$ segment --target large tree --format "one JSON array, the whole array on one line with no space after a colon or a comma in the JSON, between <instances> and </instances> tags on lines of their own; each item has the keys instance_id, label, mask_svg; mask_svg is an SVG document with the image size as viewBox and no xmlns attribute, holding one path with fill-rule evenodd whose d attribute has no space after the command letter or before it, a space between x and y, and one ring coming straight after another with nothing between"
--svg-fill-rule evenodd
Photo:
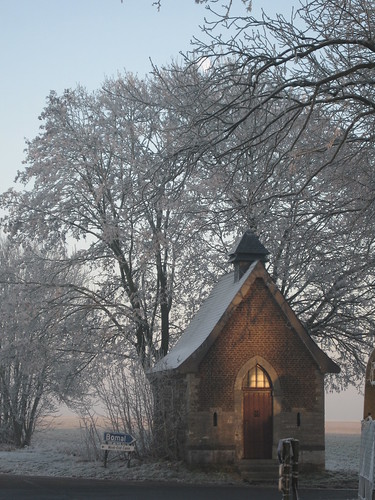
<instances>
[{"instance_id":1,"label":"large tree","mask_svg":"<svg viewBox=\"0 0 375 500\"><path fill-rule=\"evenodd\" d=\"M200 246L193 240L198 224L190 215L194 208L194 197L186 186L187 169L184 163L174 154L185 126L171 108L163 102L163 96L155 91L152 79L142 81L129 73L121 78L106 81L101 90L91 93L80 87L58 96L52 91L41 117L43 123L40 134L27 144L26 167L18 179L28 187L22 192L10 191L3 196L3 206L8 210L3 225L19 241L30 237L47 242L51 247L64 241L68 243L78 240L78 250L70 253L70 262L81 262L92 270L92 282L85 287L76 287L76 291L100 311L106 338L121 339L129 354L135 350L145 366L154 358L166 354L172 335L179 331L183 310L197 290L196 275L187 270ZM170 315L173 302L179 304L172 319ZM206 252L200 252L202 261L208 258Z\"/></svg>"},{"instance_id":2,"label":"large tree","mask_svg":"<svg viewBox=\"0 0 375 500\"><path fill-rule=\"evenodd\" d=\"M182 153L198 166L199 190L212 205L211 221L217 228L217 234L231 236L238 227L253 227L271 252L269 271L301 317L310 332L340 363L346 376L343 381L354 380L361 372L372 342L374 327L374 209L373 150L374 112L373 69L375 64L373 34L373 2L357 0L332 2L315 0L301 4L290 21L279 15L273 20L265 14L257 20L247 12L242 16L231 16L231 8L205 25L206 42L197 42L196 52L190 55L185 72L172 64L167 77L162 71L160 76L180 112L188 117L196 132ZM194 67L201 67L202 77L193 82L190 76ZM181 99L181 87L186 98Z\"/></svg>"},{"instance_id":3,"label":"large tree","mask_svg":"<svg viewBox=\"0 0 375 500\"><path fill-rule=\"evenodd\" d=\"M371 71L373 62L371 20L364 15L372 5L358 1L328 3L315 0L301 7L293 22L282 17L255 19L247 14L232 19L227 8L224 16L205 28L211 43L198 45L193 61L187 59L185 68L174 64L164 70L154 69L154 76L142 81L130 75L105 82L102 89L92 94L79 87L60 96L52 93L42 115L43 125L40 135L28 144L27 166L19 178L32 186L22 193L9 192L3 198L3 206L9 210L5 224L19 238L35 235L54 244L62 238L77 238L81 249L70 256L92 266L92 284L77 290L100 311L107 339L122 338L129 351L134 348L146 366L150 357L162 356L206 291L206 282L213 281L223 267L216 256L228 250L235 236L248 227L254 229L271 252L269 271L315 338L336 357L344 369L346 382L360 373L374 328L373 166L372 87ZM230 26L232 35L224 40L225 26Z\"/></svg>"},{"instance_id":4,"label":"large tree","mask_svg":"<svg viewBox=\"0 0 375 500\"><path fill-rule=\"evenodd\" d=\"M80 310L73 290L60 285L72 280L72 270L58 269L56 262L58 255L32 247L22 249L6 240L1 240L0 245L0 421L0 441L11 443L19 447L29 445L36 425L40 422L41 418L55 410L59 400L68 400L76 397L84 389L87 382L82 375L82 370L97 354L98 337L91 331L96 319L80 297ZM80 281L75 275L75 282Z\"/></svg>"}]
</instances>

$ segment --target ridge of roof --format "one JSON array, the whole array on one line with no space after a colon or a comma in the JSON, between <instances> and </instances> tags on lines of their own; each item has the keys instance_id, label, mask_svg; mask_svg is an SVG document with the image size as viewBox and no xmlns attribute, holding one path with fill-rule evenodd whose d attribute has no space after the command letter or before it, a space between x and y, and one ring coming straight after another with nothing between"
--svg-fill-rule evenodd
<instances>
[{"instance_id":1,"label":"ridge of roof","mask_svg":"<svg viewBox=\"0 0 375 500\"><path fill-rule=\"evenodd\" d=\"M302 323L285 298L272 280L266 270L268 278L265 283L273 297L291 326L314 358L322 373L339 373L341 370L339 366L318 346Z\"/></svg>"},{"instance_id":2,"label":"ridge of roof","mask_svg":"<svg viewBox=\"0 0 375 500\"><path fill-rule=\"evenodd\" d=\"M173 348L151 368L150 372L157 372L179 368L185 361L197 351L208 338L213 330L218 324L240 290L256 266L257 262L254 262L244 274L236 283L234 280L234 271L220 277L218 281L191 321Z\"/></svg>"},{"instance_id":3,"label":"ridge of roof","mask_svg":"<svg viewBox=\"0 0 375 500\"><path fill-rule=\"evenodd\" d=\"M309 334L282 294L274 283L261 261L254 261L238 282L234 282L234 272L223 275L212 289L207 299L203 303L173 348L149 370L149 374L172 370L187 371L194 371L202 358L222 330L231 314L242 301L256 278L262 278L265 284L290 325L297 334L317 364L322 373L340 373L340 367L326 355L315 342Z\"/></svg>"}]
</instances>

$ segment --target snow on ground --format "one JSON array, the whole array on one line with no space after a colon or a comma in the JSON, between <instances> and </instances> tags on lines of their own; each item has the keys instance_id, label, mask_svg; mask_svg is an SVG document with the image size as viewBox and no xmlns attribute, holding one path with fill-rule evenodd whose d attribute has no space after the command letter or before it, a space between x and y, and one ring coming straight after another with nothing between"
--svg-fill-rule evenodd
<instances>
[{"instance_id":1,"label":"snow on ground","mask_svg":"<svg viewBox=\"0 0 375 500\"><path fill-rule=\"evenodd\" d=\"M360 436L359 434L328 434L326 437L326 469L334 471L338 470L359 471Z\"/></svg>"},{"instance_id":2,"label":"snow on ground","mask_svg":"<svg viewBox=\"0 0 375 500\"><path fill-rule=\"evenodd\" d=\"M87 446L87 441L85 431L79 428L62 426L41 430L35 433L31 446L20 450L4 447L0 448L0 473L46 476L133 480L143 481L148 480L155 480L192 482L237 483L241 482L240 476L229 472L206 472L190 470L181 462L170 462L164 461L154 462L148 461L142 462L132 458L129 468L125 457L110 451L107 467L104 467L104 460L91 460L92 448ZM99 452L102 457L104 452Z\"/></svg>"},{"instance_id":3,"label":"snow on ground","mask_svg":"<svg viewBox=\"0 0 375 500\"><path fill-rule=\"evenodd\" d=\"M229 471L213 471L191 470L181 462L142 462L132 458L129 469L124 456L110 452L107 468L104 467L104 459L92 460L93 452L84 430L79 428L76 419L67 423L66 418L65 421L55 422L53 426L36 432L31 446L21 450L13 449L2 446L0 450L0 473L47 476L96 478L101 479L115 479L143 481L148 480L157 480L202 483L213 482L217 484L242 483L241 477L236 473ZM327 471L324 475L314 476L311 480L313 484L341 484L344 478L354 487L357 481L359 460L359 446L360 438L359 434L327 434L326 445L326 465Z\"/></svg>"}]
</instances>

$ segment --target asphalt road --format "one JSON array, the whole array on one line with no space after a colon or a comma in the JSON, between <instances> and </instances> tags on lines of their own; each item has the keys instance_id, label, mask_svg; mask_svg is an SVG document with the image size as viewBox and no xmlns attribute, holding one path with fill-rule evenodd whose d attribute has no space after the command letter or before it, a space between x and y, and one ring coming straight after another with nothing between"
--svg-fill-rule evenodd
<instances>
[{"instance_id":1,"label":"asphalt road","mask_svg":"<svg viewBox=\"0 0 375 500\"><path fill-rule=\"evenodd\" d=\"M237 500L281 500L282 496L276 489L262 487L234 486L185 485L170 483L144 483L63 478L18 476L10 475L0 475L0 500L115 500L120 499L129 500ZM353 490L301 490L300 495L300 500L357 500L357 492Z\"/></svg>"}]
</instances>

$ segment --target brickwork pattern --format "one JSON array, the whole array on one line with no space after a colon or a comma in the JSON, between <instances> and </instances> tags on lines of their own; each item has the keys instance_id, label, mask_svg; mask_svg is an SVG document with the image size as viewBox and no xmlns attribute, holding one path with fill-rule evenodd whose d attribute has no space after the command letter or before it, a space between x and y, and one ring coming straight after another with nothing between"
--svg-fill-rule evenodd
<instances>
[{"instance_id":1,"label":"brickwork pattern","mask_svg":"<svg viewBox=\"0 0 375 500\"><path fill-rule=\"evenodd\" d=\"M184 457L184 451L186 443L187 413L187 381L185 376L176 374L165 373L151 379L154 401L153 438L154 436L154 450L161 456L173 459Z\"/></svg>"},{"instance_id":2,"label":"brickwork pattern","mask_svg":"<svg viewBox=\"0 0 375 500\"><path fill-rule=\"evenodd\" d=\"M312 412L316 406L316 374L317 366L301 340L293 329L288 325L285 317L273 298L269 290L261 279L257 279L251 288L248 295L235 311L226 326L210 349L199 367L200 382L197 393L198 400L197 405L200 411L206 411L213 407L219 407L224 411L234 411L234 385L239 368L254 356L261 356L271 364L277 373L284 397L282 403L282 411L290 411L294 408L302 408Z\"/></svg>"}]
</instances>

